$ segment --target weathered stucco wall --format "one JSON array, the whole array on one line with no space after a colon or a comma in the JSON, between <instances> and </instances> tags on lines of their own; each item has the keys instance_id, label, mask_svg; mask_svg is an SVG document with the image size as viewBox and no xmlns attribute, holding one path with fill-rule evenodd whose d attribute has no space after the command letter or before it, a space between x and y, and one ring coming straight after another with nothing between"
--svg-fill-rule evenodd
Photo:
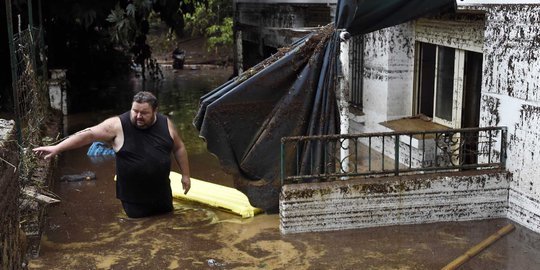
<instances>
[{"instance_id":1,"label":"weathered stucco wall","mask_svg":"<svg viewBox=\"0 0 540 270\"><path fill-rule=\"evenodd\" d=\"M540 139L540 5L497 5L485 7L486 13L486 22L484 52L484 69L481 118L481 126L488 126L495 125L508 127L508 149L507 169L514 175L510 187L508 217L513 220L535 231L540 232L540 154Z\"/></svg>"},{"instance_id":2,"label":"weathered stucco wall","mask_svg":"<svg viewBox=\"0 0 540 270\"><path fill-rule=\"evenodd\" d=\"M15 133L14 122L0 119L0 214L0 264L3 269L21 269L25 251L24 247L23 235L19 227L19 207L18 203L19 195L19 187L18 174L16 170L18 165L18 154Z\"/></svg>"},{"instance_id":3,"label":"weathered stucco wall","mask_svg":"<svg viewBox=\"0 0 540 270\"><path fill-rule=\"evenodd\" d=\"M455 15L437 18L424 18L418 19L415 23L415 41L423 42L471 51L482 52L484 40L484 16L481 14L461 14L459 15Z\"/></svg>"},{"instance_id":4,"label":"weathered stucco wall","mask_svg":"<svg viewBox=\"0 0 540 270\"><path fill-rule=\"evenodd\" d=\"M289 233L338 230L392 225L415 224L449 221L460 221L506 217L506 212L508 200L508 189L510 174L498 171L481 174L472 172L464 173L449 174L362 179L319 183L287 185L283 187L280 198L280 228L283 233Z\"/></svg>"},{"instance_id":5,"label":"weathered stucco wall","mask_svg":"<svg viewBox=\"0 0 540 270\"><path fill-rule=\"evenodd\" d=\"M413 28L411 23L401 24L364 35L364 62L363 83L364 95L363 99L365 118L365 130L352 130L351 132L363 132L388 131L385 127L379 125L380 122L399 118L411 115L412 101L412 90L414 65L413 52L414 54Z\"/></svg>"}]
</instances>

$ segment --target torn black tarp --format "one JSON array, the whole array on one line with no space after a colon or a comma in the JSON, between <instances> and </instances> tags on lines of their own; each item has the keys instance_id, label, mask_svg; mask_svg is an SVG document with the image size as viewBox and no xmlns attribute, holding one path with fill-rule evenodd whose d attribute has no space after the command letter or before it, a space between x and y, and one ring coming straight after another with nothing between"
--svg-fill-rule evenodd
<instances>
[{"instance_id":1,"label":"torn black tarp","mask_svg":"<svg viewBox=\"0 0 540 270\"><path fill-rule=\"evenodd\" d=\"M277 210L280 187L279 171L280 157L280 141L282 137L339 134L339 113L336 99L337 59L339 55L339 39L332 24L324 27L292 45L209 93L201 98L200 107L194 123L202 138L206 140L208 150L217 156L224 170L235 176L235 186L247 195L252 205L273 212ZM360 34L397 24L434 12L439 7L441 11L446 11L451 1L445 0L418 1L414 0L399 0L388 1L378 0L362 1L345 0L338 3L337 25L353 34ZM413 2L417 5L428 5L428 9L421 6L414 7Z\"/></svg>"},{"instance_id":2,"label":"torn black tarp","mask_svg":"<svg viewBox=\"0 0 540 270\"><path fill-rule=\"evenodd\" d=\"M224 169L237 177L235 185L247 195L253 205L269 211L277 210L277 201L280 188L279 173L279 161L280 141L282 137L312 134L334 134L338 132L338 119L334 85L328 85L334 66L333 62L337 56L335 52L337 42L326 42L334 36L334 26L330 25L310 35L290 48L288 52L283 52L247 71L240 77L231 81L202 97L199 112L194 121L195 126L199 129L201 136L206 140L209 151L217 155Z\"/></svg>"},{"instance_id":3,"label":"torn black tarp","mask_svg":"<svg viewBox=\"0 0 540 270\"><path fill-rule=\"evenodd\" d=\"M457 5L455 0L340 0L337 7L336 26L337 29L344 29L352 35L360 35L403 23L423 16L441 14L451 12L455 12Z\"/></svg>"}]
</instances>

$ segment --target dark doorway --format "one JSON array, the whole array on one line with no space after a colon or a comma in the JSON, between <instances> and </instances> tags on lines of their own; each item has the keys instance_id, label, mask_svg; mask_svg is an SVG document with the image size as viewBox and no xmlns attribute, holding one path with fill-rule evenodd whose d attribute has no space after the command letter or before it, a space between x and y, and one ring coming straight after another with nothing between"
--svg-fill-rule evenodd
<instances>
[{"instance_id":1,"label":"dark doorway","mask_svg":"<svg viewBox=\"0 0 540 270\"><path fill-rule=\"evenodd\" d=\"M427 43L419 43L420 55L419 59L418 96L418 103L417 112L424 115L429 117L433 117L434 84L435 80L436 51L436 45Z\"/></svg>"},{"instance_id":2,"label":"dark doorway","mask_svg":"<svg viewBox=\"0 0 540 270\"><path fill-rule=\"evenodd\" d=\"M480 103L482 79L482 62L483 54L474 52L467 51L465 55L464 84L464 90L463 95L461 128L474 128L479 127ZM469 133L463 133L463 147L462 160L463 164L476 164L478 159L479 135L477 131Z\"/></svg>"}]
</instances>

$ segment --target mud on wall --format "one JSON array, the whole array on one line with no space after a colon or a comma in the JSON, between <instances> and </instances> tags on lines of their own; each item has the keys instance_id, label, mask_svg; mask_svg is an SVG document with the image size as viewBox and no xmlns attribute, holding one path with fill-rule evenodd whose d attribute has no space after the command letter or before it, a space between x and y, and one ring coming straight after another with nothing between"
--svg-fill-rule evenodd
<instances>
[{"instance_id":1,"label":"mud on wall","mask_svg":"<svg viewBox=\"0 0 540 270\"><path fill-rule=\"evenodd\" d=\"M386 129L378 124L378 123L403 117L411 114L412 85L413 81L414 61L413 57L414 53L413 27L412 23L407 23L387 28L364 35L363 90L363 111L366 115L366 125L365 130L352 130L352 132L363 132L386 131Z\"/></svg>"},{"instance_id":2,"label":"mud on wall","mask_svg":"<svg viewBox=\"0 0 540 270\"><path fill-rule=\"evenodd\" d=\"M428 174L417 176L405 176L350 180L319 183L285 185L281 191L280 200L280 230L285 233L325 231L409 224L418 224L438 222L475 220L505 217L508 197L508 182L511 177L509 173L501 171L479 172L471 172L466 173Z\"/></svg>"},{"instance_id":3,"label":"mud on wall","mask_svg":"<svg viewBox=\"0 0 540 270\"><path fill-rule=\"evenodd\" d=\"M364 46L363 97L363 111L366 115L366 129L359 132L386 131L378 123L403 117L413 115L415 48L415 42L424 42L471 51L482 52L482 46L484 38L484 15L474 13L472 14L456 14L418 19L418 20L387 28L364 35L365 42Z\"/></svg>"},{"instance_id":4,"label":"mud on wall","mask_svg":"<svg viewBox=\"0 0 540 270\"><path fill-rule=\"evenodd\" d=\"M19 211L18 207L19 189L18 175L16 169L18 165L18 154L15 133L14 122L0 119L0 214L0 261L1 269L21 269L25 252L22 234L19 228Z\"/></svg>"},{"instance_id":5,"label":"mud on wall","mask_svg":"<svg viewBox=\"0 0 540 270\"><path fill-rule=\"evenodd\" d=\"M540 56L540 5L497 5L486 7L486 24L484 46L484 60L483 83L480 126L508 126L507 169L514 175L510 187L508 217L535 231L540 233L540 203L538 199L540 194L540 150Z\"/></svg>"}]
</instances>

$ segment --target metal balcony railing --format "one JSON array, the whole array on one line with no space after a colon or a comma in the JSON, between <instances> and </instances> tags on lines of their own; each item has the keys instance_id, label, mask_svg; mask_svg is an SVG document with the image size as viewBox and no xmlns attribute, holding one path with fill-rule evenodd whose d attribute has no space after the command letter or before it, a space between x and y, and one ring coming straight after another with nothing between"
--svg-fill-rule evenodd
<instances>
[{"instance_id":1,"label":"metal balcony railing","mask_svg":"<svg viewBox=\"0 0 540 270\"><path fill-rule=\"evenodd\" d=\"M420 174L430 172L440 172L504 168L506 160L507 127L485 127L479 128L452 129L420 132L393 132L318 136L286 137L281 140L281 184L320 181L330 181L359 176L369 177L374 176L414 174Z\"/></svg>"}]
</instances>

